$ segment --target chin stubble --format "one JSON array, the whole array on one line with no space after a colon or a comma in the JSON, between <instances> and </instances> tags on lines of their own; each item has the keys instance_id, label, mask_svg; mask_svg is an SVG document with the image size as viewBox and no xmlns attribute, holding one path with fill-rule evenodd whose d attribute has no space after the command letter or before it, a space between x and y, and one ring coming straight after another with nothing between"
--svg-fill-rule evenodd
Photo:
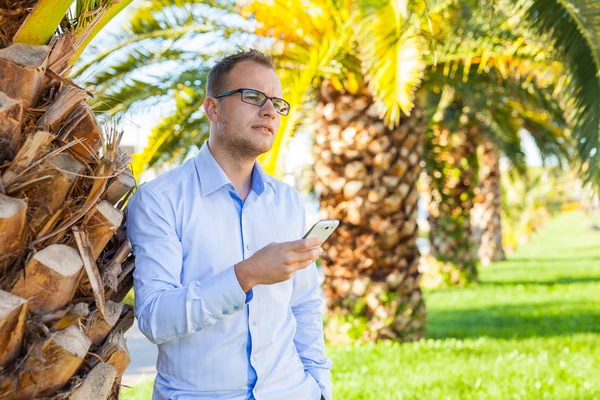
<instances>
[{"instance_id":1,"label":"chin stubble","mask_svg":"<svg viewBox=\"0 0 600 400\"><path fill-rule=\"evenodd\" d=\"M226 124L220 124L218 129L219 133L219 139L223 145L222 147L224 151L228 152L232 158L240 160L253 160L270 149L271 145L269 148L265 149L260 148L258 144L248 137L238 136L232 132L240 132L242 129L234 129Z\"/></svg>"}]
</instances>

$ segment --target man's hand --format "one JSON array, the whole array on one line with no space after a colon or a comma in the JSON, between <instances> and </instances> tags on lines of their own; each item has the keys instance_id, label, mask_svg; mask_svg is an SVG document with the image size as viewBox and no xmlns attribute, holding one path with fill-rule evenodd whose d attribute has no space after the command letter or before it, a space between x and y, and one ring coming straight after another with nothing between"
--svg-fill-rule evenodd
<instances>
[{"instance_id":1,"label":"man's hand","mask_svg":"<svg viewBox=\"0 0 600 400\"><path fill-rule=\"evenodd\" d=\"M254 286L258 284L272 284L284 281L290 279L295 271L306 268L315 261L316 261L323 251L319 246L323 243L320 238L310 238L295 241L279 243L271 243L261 249L249 258L235 265L235 272L241 287L246 292L250 290Z\"/></svg>"}]
</instances>

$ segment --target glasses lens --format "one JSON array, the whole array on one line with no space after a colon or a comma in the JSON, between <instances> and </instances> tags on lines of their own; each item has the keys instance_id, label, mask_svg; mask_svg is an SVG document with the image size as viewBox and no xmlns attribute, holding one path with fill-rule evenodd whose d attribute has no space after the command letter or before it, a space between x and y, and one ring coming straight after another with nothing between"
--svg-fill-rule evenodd
<instances>
[{"instance_id":1,"label":"glasses lens","mask_svg":"<svg viewBox=\"0 0 600 400\"><path fill-rule=\"evenodd\" d=\"M248 103L260 106L265 102L266 96L263 94L257 91L251 90L244 90L242 99Z\"/></svg>"},{"instance_id":2,"label":"glasses lens","mask_svg":"<svg viewBox=\"0 0 600 400\"><path fill-rule=\"evenodd\" d=\"M283 115L287 115L289 112L290 106L285 100L277 98L273 98L275 99L272 99L274 107L278 113L282 114Z\"/></svg>"}]
</instances>

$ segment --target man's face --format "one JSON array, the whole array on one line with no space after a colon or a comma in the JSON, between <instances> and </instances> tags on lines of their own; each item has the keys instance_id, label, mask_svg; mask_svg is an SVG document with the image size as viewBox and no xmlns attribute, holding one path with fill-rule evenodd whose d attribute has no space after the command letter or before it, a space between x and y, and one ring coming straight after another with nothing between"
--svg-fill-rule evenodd
<instances>
[{"instance_id":1,"label":"man's face","mask_svg":"<svg viewBox=\"0 0 600 400\"><path fill-rule=\"evenodd\" d=\"M266 152L272 147L280 122L280 116L269 99L260 107L241 101L241 93L236 93L231 95L216 99L217 114L216 118L217 134L217 141L233 155L242 159L253 159ZM282 97L282 90L280 81L274 70L252 61L243 61L236 65L227 75L226 88L223 92L244 88L255 89L271 97Z\"/></svg>"}]
</instances>

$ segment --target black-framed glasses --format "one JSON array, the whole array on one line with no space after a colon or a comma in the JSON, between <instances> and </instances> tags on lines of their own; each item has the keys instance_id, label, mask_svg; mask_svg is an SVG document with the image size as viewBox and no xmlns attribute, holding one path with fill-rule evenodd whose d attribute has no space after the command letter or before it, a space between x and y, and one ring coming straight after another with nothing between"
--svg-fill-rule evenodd
<instances>
[{"instance_id":1,"label":"black-framed glasses","mask_svg":"<svg viewBox=\"0 0 600 400\"><path fill-rule=\"evenodd\" d=\"M241 93L241 100L246 103L260 107L261 107L265 104L267 100L271 100L274 107L278 113L285 116L288 115L290 108L290 104L286 101L280 98L274 97L269 97L265 94L259 91L254 89L244 88L234 90L230 91L215 96L215 98L219 98L231 95L237 93Z\"/></svg>"}]
</instances>

